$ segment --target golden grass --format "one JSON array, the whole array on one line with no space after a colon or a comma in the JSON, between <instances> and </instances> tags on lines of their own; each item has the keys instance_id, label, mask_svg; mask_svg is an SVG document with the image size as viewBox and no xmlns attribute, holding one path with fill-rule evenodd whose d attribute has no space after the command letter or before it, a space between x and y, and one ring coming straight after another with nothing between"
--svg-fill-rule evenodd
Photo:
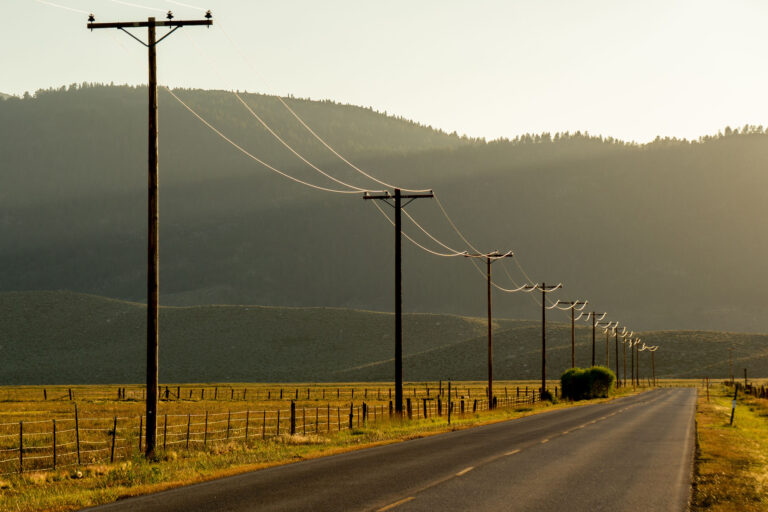
<instances>
[{"instance_id":1,"label":"golden grass","mask_svg":"<svg viewBox=\"0 0 768 512\"><path fill-rule=\"evenodd\" d=\"M61 471L6 476L0 483L0 510L27 512L46 510L67 511L114 501L122 497L143 494L282 464L442 433L577 405L599 402L603 399L575 404L563 403L555 404L539 403L506 410L498 410L454 417L451 426L447 425L445 416L409 421L382 421L328 435L287 435L249 442L223 442L215 444L207 451L173 451L159 452L156 460L151 462L136 454L131 460L110 464L99 464ZM620 394L633 393L629 387Z\"/></svg>"},{"instance_id":2,"label":"golden grass","mask_svg":"<svg viewBox=\"0 0 768 512\"><path fill-rule=\"evenodd\" d=\"M768 511L768 400L741 396L737 402L733 427L729 425L733 392L731 388L719 384L710 386L708 402L706 391L702 390L699 394L697 412L697 444L696 473L694 485L693 511L737 512Z\"/></svg>"}]
</instances>

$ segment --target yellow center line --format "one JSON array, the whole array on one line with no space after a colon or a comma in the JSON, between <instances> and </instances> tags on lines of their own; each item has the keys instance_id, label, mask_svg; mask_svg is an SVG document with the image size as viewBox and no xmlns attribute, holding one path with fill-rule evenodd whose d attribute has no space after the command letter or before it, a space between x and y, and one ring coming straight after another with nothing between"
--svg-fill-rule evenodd
<instances>
[{"instance_id":1,"label":"yellow center line","mask_svg":"<svg viewBox=\"0 0 768 512\"><path fill-rule=\"evenodd\" d=\"M398 506L408 502L415 499L413 496L412 496L400 500L381 508L376 511L379 512L384 512L392 509Z\"/></svg>"},{"instance_id":2,"label":"yellow center line","mask_svg":"<svg viewBox=\"0 0 768 512\"><path fill-rule=\"evenodd\" d=\"M457 473L456 472L456 476L461 476L467 473L473 469L475 468L472 466L462 470Z\"/></svg>"},{"instance_id":3,"label":"yellow center line","mask_svg":"<svg viewBox=\"0 0 768 512\"><path fill-rule=\"evenodd\" d=\"M571 432L567 430L562 432L563 435L568 434Z\"/></svg>"},{"instance_id":4,"label":"yellow center line","mask_svg":"<svg viewBox=\"0 0 768 512\"><path fill-rule=\"evenodd\" d=\"M516 454L520 452L522 450L518 449L516 449L505 453L504 455L507 456Z\"/></svg>"},{"instance_id":5,"label":"yellow center line","mask_svg":"<svg viewBox=\"0 0 768 512\"><path fill-rule=\"evenodd\" d=\"M548 437L547 439L543 439L541 442L541 444L547 443L549 441Z\"/></svg>"}]
</instances>

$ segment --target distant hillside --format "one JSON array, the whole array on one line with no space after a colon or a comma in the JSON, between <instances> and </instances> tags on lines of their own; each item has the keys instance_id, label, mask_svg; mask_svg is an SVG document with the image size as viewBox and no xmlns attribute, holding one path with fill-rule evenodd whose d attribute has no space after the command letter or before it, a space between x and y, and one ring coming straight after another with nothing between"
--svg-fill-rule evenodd
<instances>
[{"instance_id":1,"label":"distant hillside","mask_svg":"<svg viewBox=\"0 0 768 512\"><path fill-rule=\"evenodd\" d=\"M407 187L433 187L460 228L483 250L512 249L533 279L566 284L556 296L566 299L588 298L595 308L636 329L695 329L768 333L768 292L760 283L768 280L768 235L758 220L768 217L764 192L768 186L768 136L761 127L746 127L694 142L664 139L640 146L580 133L531 135L508 141L469 140L361 107L287 98L288 103L345 156L380 178ZM393 228L359 194L340 196L309 190L273 174L249 160L204 127L164 91L160 93L160 192L161 302L168 305L231 304L334 307L392 311ZM3 157L0 220L0 291L65 289L140 302L144 300L146 217L146 94L143 88L91 86L48 91L0 102L0 153ZM485 300L484 281L464 258L436 258L404 243L404 304L407 311L483 316ZM271 164L316 184L334 185L296 159L260 126L229 92L179 90L178 94L231 138ZM380 188L349 169L312 138L273 97L248 93L244 98L280 135L328 172L362 186ZM458 249L466 249L431 199L409 204L408 211L439 237ZM528 296L496 296L494 309L499 317L536 319L539 310ZM404 218L405 230L430 247L434 245ZM493 273L501 285L512 285L498 262ZM524 279L511 262L505 262L516 281Z\"/></svg>"},{"instance_id":2,"label":"distant hillside","mask_svg":"<svg viewBox=\"0 0 768 512\"><path fill-rule=\"evenodd\" d=\"M0 92L0 99L6 99L11 97L13 96L3 93Z\"/></svg>"},{"instance_id":3,"label":"distant hillside","mask_svg":"<svg viewBox=\"0 0 768 512\"><path fill-rule=\"evenodd\" d=\"M393 320L390 314L327 308L282 308L251 306L203 306L199 307L163 307L160 314L160 379L165 382L352 381L392 380L393 371ZM0 384L111 383L143 382L145 367L145 309L143 305L70 292L0 293L0 347L5 357L0 369ZM404 371L406 380L481 379L486 378L486 327L483 320L446 315L411 314L404 317ZM701 332L650 332L640 334L646 341L663 346L657 354L657 375L667 377L728 376L728 348L733 345L735 365L739 373L746 366L752 376L768 376L768 336ZM537 378L540 374L540 324L535 321L499 320L495 326L495 374L498 379ZM548 323L548 372L555 378L570 364L570 328L566 323ZM578 328L577 364L587 365L591 352L591 329ZM604 362L605 338L598 333L598 362ZM643 354L643 364L649 364L648 354Z\"/></svg>"}]
</instances>

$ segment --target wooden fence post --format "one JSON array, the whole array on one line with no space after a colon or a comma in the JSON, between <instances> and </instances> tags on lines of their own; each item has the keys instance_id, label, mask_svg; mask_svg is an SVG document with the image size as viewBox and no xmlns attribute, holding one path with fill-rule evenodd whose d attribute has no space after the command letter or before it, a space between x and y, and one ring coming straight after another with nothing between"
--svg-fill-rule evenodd
<instances>
[{"instance_id":1,"label":"wooden fence post","mask_svg":"<svg viewBox=\"0 0 768 512\"><path fill-rule=\"evenodd\" d=\"M263 413L262 432L262 439L265 439L266 437L266 410L264 410Z\"/></svg>"},{"instance_id":2,"label":"wooden fence post","mask_svg":"<svg viewBox=\"0 0 768 512\"><path fill-rule=\"evenodd\" d=\"M227 426L226 431L225 438L228 440L230 436L231 415L231 410L228 410Z\"/></svg>"},{"instance_id":3,"label":"wooden fence post","mask_svg":"<svg viewBox=\"0 0 768 512\"><path fill-rule=\"evenodd\" d=\"M187 427L186 444L186 449L189 450L190 433L191 425L191 413L188 413L188 423Z\"/></svg>"},{"instance_id":4,"label":"wooden fence post","mask_svg":"<svg viewBox=\"0 0 768 512\"><path fill-rule=\"evenodd\" d=\"M280 433L279 429L280 427L280 409L277 410L276 429L276 435L278 435L278 437Z\"/></svg>"},{"instance_id":5,"label":"wooden fence post","mask_svg":"<svg viewBox=\"0 0 768 512\"><path fill-rule=\"evenodd\" d=\"M412 410L411 399L410 397L406 399L407 401L407 416L409 420L412 419Z\"/></svg>"},{"instance_id":6,"label":"wooden fence post","mask_svg":"<svg viewBox=\"0 0 768 512\"><path fill-rule=\"evenodd\" d=\"M69 400L72 401L72 391L70 387L68 390L69 396Z\"/></svg>"},{"instance_id":7,"label":"wooden fence post","mask_svg":"<svg viewBox=\"0 0 768 512\"><path fill-rule=\"evenodd\" d=\"M75 425L76 439L77 461L78 466L81 464L80 447L79 424L78 411L76 403L75 406Z\"/></svg>"},{"instance_id":8,"label":"wooden fence post","mask_svg":"<svg viewBox=\"0 0 768 512\"><path fill-rule=\"evenodd\" d=\"M296 420L295 407L295 403L292 399L290 410L291 414L290 419L290 435L295 435Z\"/></svg>"},{"instance_id":9,"label":"wooden fence post","mask_svg":"<svg viewBox=\"0 0 768 512\"><path fill-rule=\"evenodd\" d=\"M248 440L249 428L249 410L247 410L246 413L245 435L245 442L247 445Z\"/></svg>"},{"instance_id":10,"label":"wooden fence post","mask_svg":"<svg viewBox=\"0 0 768 512\"><path fill-rule=\"evenodd\" d=\"M352 402L350 405L349 420L349 428L350 430L353 429L353 424L354 410Z\"/></svg>"},{"instance_id":11,"label":"wooden fence post","mask_svg":"<svg viewBox=\"0 0 768 512\"><path fill-rule=\"evenodd\" d=\"M43 390L44 400L47 400L47 392L45 388Z\"/></svg>"},{"instance_id":12,"label":"wooden fence post","mask_svg":"<svg viewBox=\"0 0 768 512\"><path fill-rule=\"evenodd\" d=\"M205 414L204 433L204 447L207 446L207 436L208 416L208 411L206 410Z\"/></svg>"},{"instance_id":13,"label":"wooden fence post","mask_svg":"<svg viewBox=\"0 0 768 512\"><path fill-rule=\"evenodd\" d=\"M23 473L23 421L20 421L19 424L19 473Z\"/></svg>"},{"instance_id":14,"label":"wooden fence post","mask_svg":"<svg viewBox=\"0 0 768 512\"><path fill-rule=\"evenodd\" d=\"M117 426L117 416L115 416L114 419L112 432L112 439L110 455L110 463L114 463L114 456L116 440Z\"/></svg>"},{"instance_id":15,"label":"wooden fence post","mask_svg":"<svg viewBox=\"0 0 768 512\"><path fill-rule=\"evenodd\" d=\"M331 405L327 404L327 433L330 433L330 406Z\"/></svg>"},{"instance_id":16,"label":"wooden fence post","mask_svg":"<svg viewBox=\"0 0 768 512\"><path fill-rule=\"evenodd\" d=\"M139 451L141 454L142 450L142 441L143 421L143 416L140 415L140 421L138 437Z\"/></svg>"},{"instance_id":17,"label":"wooden fence post","mask_svg":"<svg viewBox=\"0 0 768 512\"><path fill-rule=\"evenodd\" d=\"M56 447L56 421L54 418L52 421L52 434L53 440L52 444L53 460L53 468L55 471L56 467L57 458Z\"/></svg>"},{"instance_id":18,"label":"wooden fence post","mask_svg":"<svg viewBox=\"0 0 768 512\"><path fill-rule=\"evenodd\" d=\"M305 407L302 407L302 429L303 435L306 435L306 414Z\"/></svg>"}]
</instances>

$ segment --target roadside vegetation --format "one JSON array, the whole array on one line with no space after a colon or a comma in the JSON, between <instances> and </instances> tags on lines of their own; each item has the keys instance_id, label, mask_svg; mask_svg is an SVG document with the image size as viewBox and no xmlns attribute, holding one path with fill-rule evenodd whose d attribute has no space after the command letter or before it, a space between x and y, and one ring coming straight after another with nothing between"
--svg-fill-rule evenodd
<instances>
[{"instance_id":1,"label":"roadside vegetation","mask_svg":"<svg viewBox=\"0 0 768 512\"><path fill-rule=\"evenodd\" d=\"M158 450L154 460L148 461L137 451L131 457L111 464L103 463L71 467L53 471L0 475L0 510L17 511L66 511L114 501L122 497L142 494L258 469L383 444L408 440L444 432L521 417L559 408L573 406L573 402L550 403L546 401L533 404L523 404L507 409L499 409L474 413L469 410L463 415L455 413L449 426L446 415L403 421L379 420L337 432L319 435L283 434L262 440L257 437L246 443L239 441L222 441L211 444L207 450ZM102 402L80 405L84 411L91 405L100 409L114 411L121 402ZM45 402L26 402L29 412L40 412ZM16 409L13 415L18 415L25 404L5 402ZM633 393L632 387L616 392L614 396ZM218 402L219 407L236 406L231 402ZM536 386L531 382L526 382L529 387ZM584 401L578 404L595 403ZM131 407L139 407L135 402Z\"/></svg>"},{"instance_id":2,"label":"roadside vegetation","mask_svg":"<svg viewBox=\"0 0 768 512\"><path fill-rule=\"evenodd\" d=\"M768 511L768 400L740 394L738 398L732 426L730 422L733 387L715 383L709 387L709 395L704 389L699 393L697 413L697 452L692 511L739 512Z\"/></svg>"}]
</instances>

